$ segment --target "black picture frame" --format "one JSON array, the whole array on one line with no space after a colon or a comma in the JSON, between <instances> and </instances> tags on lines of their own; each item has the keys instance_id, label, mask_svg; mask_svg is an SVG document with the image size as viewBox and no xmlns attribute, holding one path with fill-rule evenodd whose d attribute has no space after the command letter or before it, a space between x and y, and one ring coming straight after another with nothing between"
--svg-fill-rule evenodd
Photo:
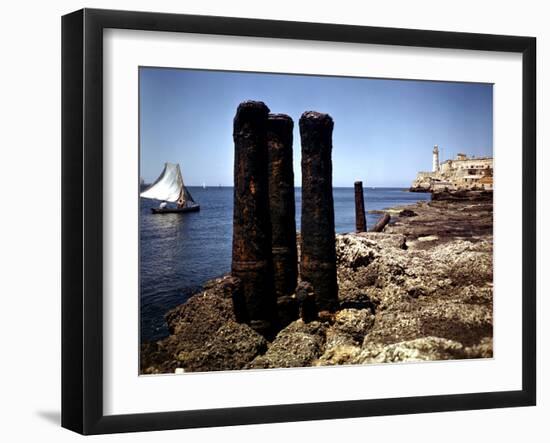
<instances>
[{"instance_id":1,"label":"black picture frame","mask_svg":"<svg viewBox=\"0 0 550 443\"><path fill-rule=\"evenodd\" d=\"M83 9L64 16L62 20L62 426L83 434L93 434L296 421L524 406L536 405L536 95L536 38L372 27L174 14ZM510 52L522 54L523 77L522 118L522 242L522 390L477 393L299 404L291 404L107 416L103 412L102 274L103 258L103 241L102 120L103 30L109 28L291 39Z\"/></svg>"}]
</instances>

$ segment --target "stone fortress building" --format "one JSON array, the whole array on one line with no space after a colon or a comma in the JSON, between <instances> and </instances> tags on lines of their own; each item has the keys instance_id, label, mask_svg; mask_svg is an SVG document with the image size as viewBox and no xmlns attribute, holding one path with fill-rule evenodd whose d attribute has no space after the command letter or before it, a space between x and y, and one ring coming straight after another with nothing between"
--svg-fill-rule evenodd
<instances>
[{"instance_id":1,"label":"stone fortress building","mask_svg":"<svg viewBox=\"0 0 550 443\"><path fill-rule=\"evenodd\" d=\"M465 190L480 190L493 191L493 157L469 157L463 153L459 153L454 160L447 160L442 163L439 162L439 148L436 144L433 149L432 172L419 172L410 189L411 191L422 192L456 191Z\"/></svg>"}]
</instances>

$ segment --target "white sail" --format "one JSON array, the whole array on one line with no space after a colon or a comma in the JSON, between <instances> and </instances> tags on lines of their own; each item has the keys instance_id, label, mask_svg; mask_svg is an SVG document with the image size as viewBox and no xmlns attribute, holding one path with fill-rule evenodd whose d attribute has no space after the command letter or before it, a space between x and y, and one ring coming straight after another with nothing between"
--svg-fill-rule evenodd
<instances>
[{"instance_id":1,"label":"white sail","mask_svg":"<svg viewBox=\"0 0 550 443\"><path fill-rule=\"evenodd\" d=\"M154 199L169 202L178 202L182 196L186 194L184 185L179 165L170 163L165 163L165 166L161 174L152 185L140 194L141 197L150 199Z\"/></svg>"}]
</instances>

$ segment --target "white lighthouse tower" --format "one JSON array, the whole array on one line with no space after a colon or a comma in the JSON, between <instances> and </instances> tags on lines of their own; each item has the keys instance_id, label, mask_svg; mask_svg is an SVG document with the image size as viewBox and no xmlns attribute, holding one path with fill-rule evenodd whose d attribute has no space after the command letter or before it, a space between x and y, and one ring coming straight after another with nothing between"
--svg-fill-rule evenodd
<instances>
[{"instance_id":1,"label":"white lighthouse tower","mask_svg":"<svg viewBox=\"0 0 550 443\"><path fill-rule=\"evenodd\" d=\"M433 172L439 172L439 150L437 145L435 145L433 149L433 166L432 168Z\"/></svg>"}]
</instances>

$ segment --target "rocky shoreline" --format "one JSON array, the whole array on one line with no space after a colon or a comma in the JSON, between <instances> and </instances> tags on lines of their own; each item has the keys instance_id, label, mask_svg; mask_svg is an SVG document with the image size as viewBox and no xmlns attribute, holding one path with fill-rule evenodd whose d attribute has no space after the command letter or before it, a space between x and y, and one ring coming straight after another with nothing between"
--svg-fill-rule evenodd
<instances>
[{"instance_id":1,"label":"rocky shoreline","mask_svg":"<svg viewBox=\"0 0 550 443\"><path fill-rule=\"evenodd\" d=\"M306 323L300 319L289 324L270 342L245 324L236 323L231 297L234 281L230 275L210 281L184 304L168 312L166 318L170 333L166 339L141 345L140 370L142 374L276 368L474 358L490 358L493 354L493 242L492 231L493 211L491 198L442 198L392 210L392 222L380 233L351 233L336 235L337 267L340 309L334 313Z\"/></svg>"}]
</instances>

